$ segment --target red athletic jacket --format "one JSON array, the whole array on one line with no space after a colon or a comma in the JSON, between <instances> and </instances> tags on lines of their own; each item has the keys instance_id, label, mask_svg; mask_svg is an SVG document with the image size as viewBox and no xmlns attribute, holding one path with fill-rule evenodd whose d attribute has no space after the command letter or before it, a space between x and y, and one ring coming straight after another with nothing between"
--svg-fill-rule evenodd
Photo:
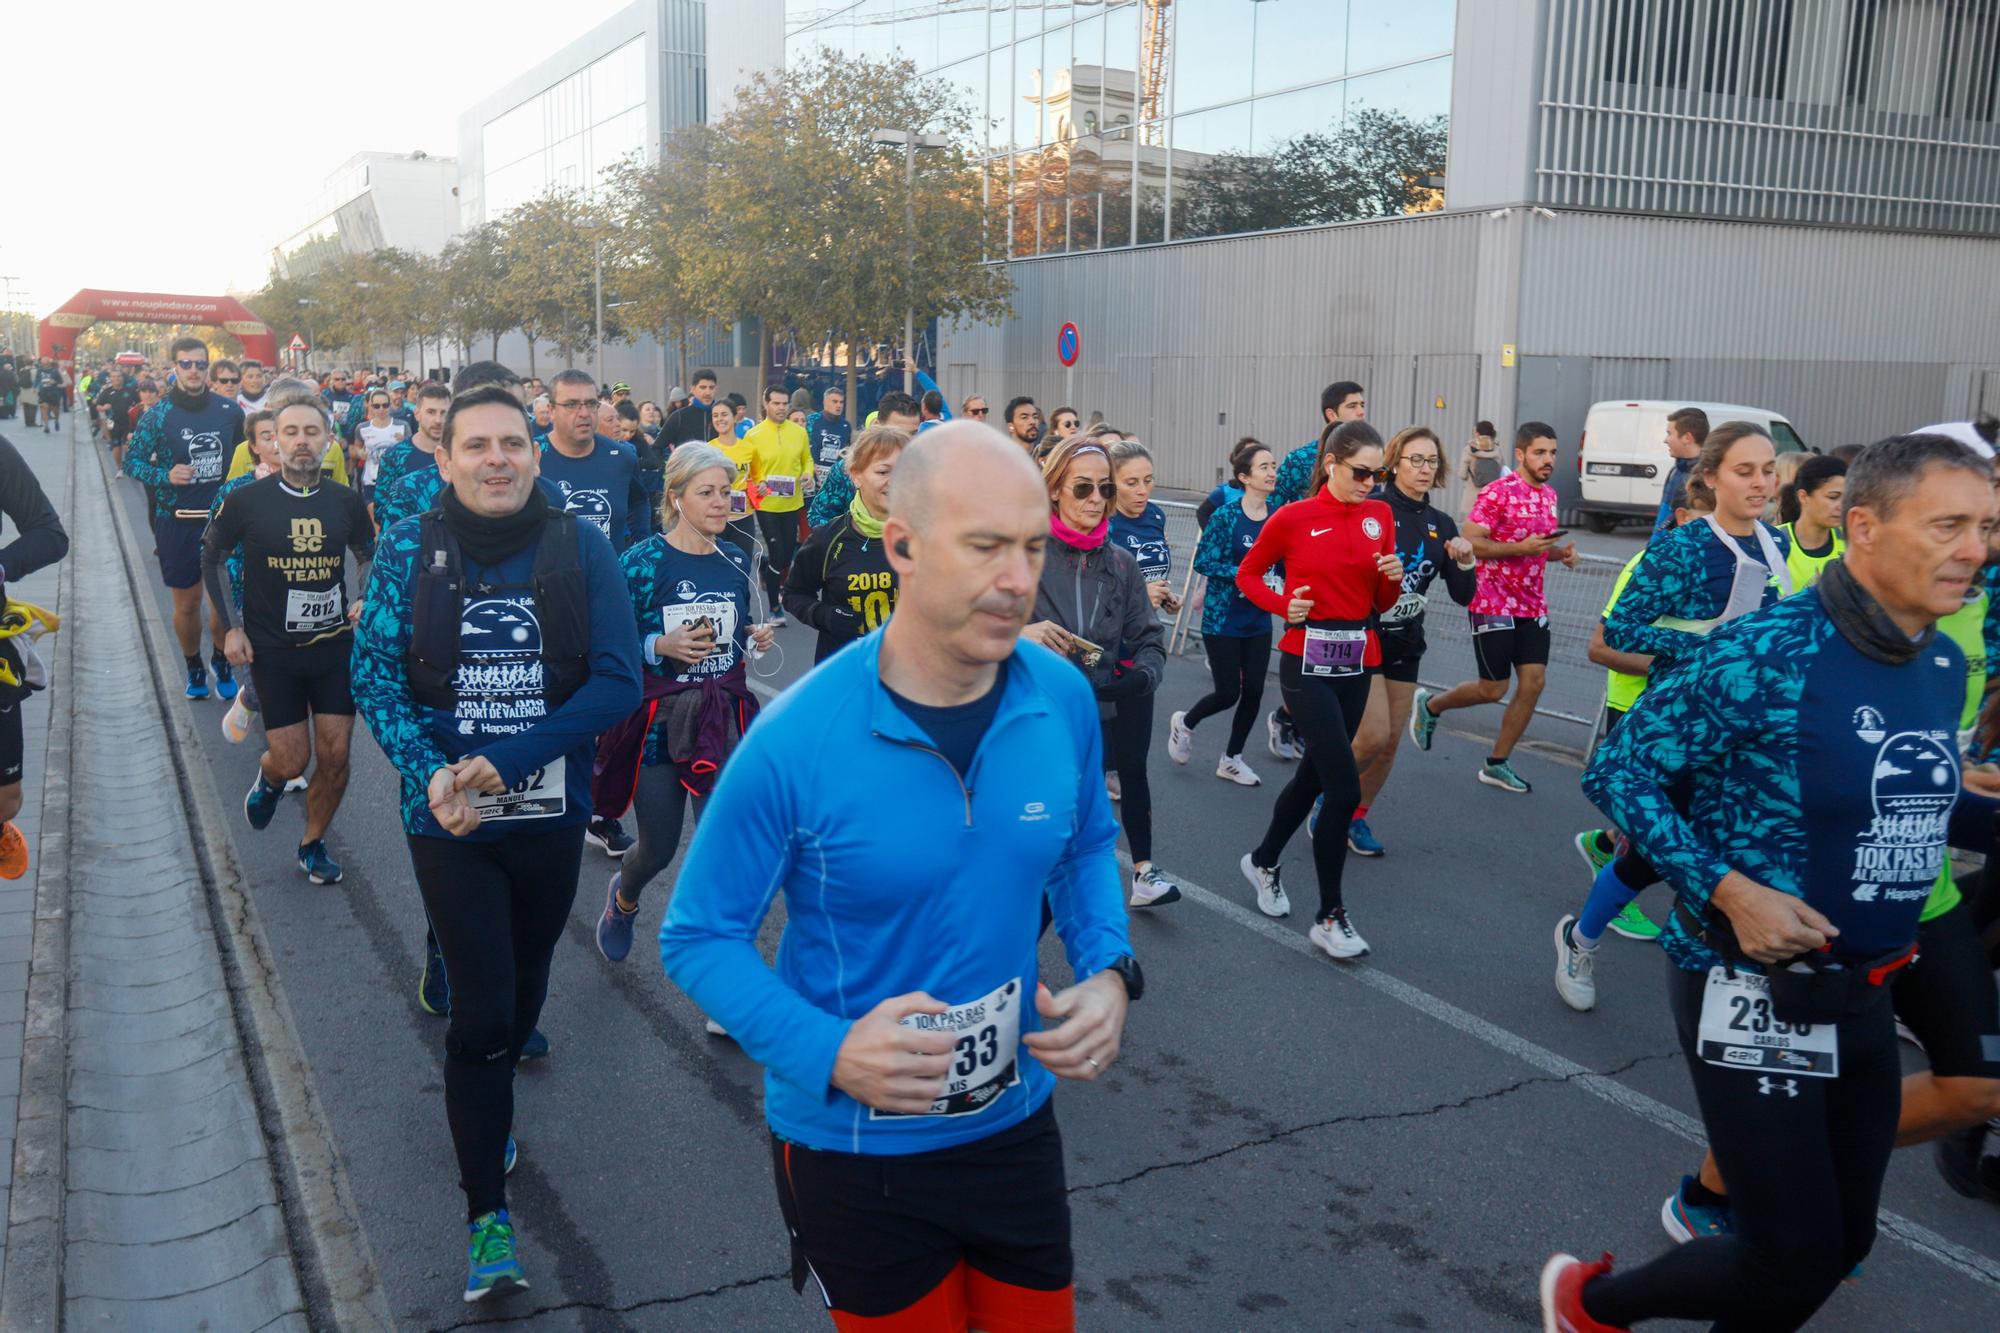
<instances>
[{"instance_id":1,"label":"red athletic jacket","mask_svg":"<svg viewBox=\"0 0 2000 1333\"><path fill-rule=\"evenodd\" d=\"M1254 604L1283 618L1292 591L1307 586L1312 604L1309 620L1362 622L1394 605L1401 592L1400 582L1383 578L1376 568L1376 556L1395 553L1393 514L1385 502L1373 499L1354 504L1336 501L1323 486L1316 495L1275 509L1237 571L1238 589ZM1279 644L1281 651L1300 656L1305 636L1300 627L1288 626ZM1263 581L1264 572L1278 562L1284 564L1286 593L1274 593ZM1380 665L1379 643L1371 625L1365 652L1365 665Z\"/></svg>"}]
</instances>

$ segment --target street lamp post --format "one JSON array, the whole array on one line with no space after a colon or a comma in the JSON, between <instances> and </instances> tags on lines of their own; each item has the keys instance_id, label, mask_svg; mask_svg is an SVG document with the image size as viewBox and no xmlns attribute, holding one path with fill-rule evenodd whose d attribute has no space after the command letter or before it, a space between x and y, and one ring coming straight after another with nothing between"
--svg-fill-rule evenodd
<instances>
[{"instance_id":1,"label":"street lamp post","mask_svg":"<svg viewBox=\"0 0 2000 1333\"><path fill-rule=\"evenodd\" d=\"M935 134L926 134L904 129L885 128L874 130L870 141L879 144L900 146L904 149L906 184L906 229L905 233L906 289L909 299L906 309L904 352L904 393L914 395L915 346L914 325L914 177L916 153L920 148L943 148L949 145L948 137Z\"/></svg>"}]
</instances>

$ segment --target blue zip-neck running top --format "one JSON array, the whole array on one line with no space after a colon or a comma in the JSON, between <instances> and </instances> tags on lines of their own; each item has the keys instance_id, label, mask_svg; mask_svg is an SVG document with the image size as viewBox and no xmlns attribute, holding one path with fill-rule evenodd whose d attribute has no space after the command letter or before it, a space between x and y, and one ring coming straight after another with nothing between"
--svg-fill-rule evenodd
<instances>
[{"instance_id":1,"label":"blue zip-neck running top","mask_svg":"<svg viewBox=\"0 0 2000 1333\"><path fill-rule=\"evenodd\" d=\"M766 1070L765 1108L776 1135L810 1148L876 1155L910 1154L972 1142L1019 1123L1045 1104L1055 1080L1016 1038L1042 1026L1034 1005L1044 898L1077 978L1087 978L1130 952L1115 845L1117 827L1104 792L1099 711L1089 684L1073 665L1033 643L1015 647L996 712L963 775L891 696L879 677L882 635L876 633L828 659L761 713L724 769L688 851L659 938L669 975ZM946 1092L931 1115L898 1115L872 1111L831 1084L837 1054L852 1024L886 999L919 990L953 1008L944 1018L962 1036ZM758 930L778 893L785 895L786 923L773 966L757 951Z\"/></svg>"},{"instance_id":2,"label":"blue zip-neck running top","mask_svg":"<svg viewBox=\"0 0 2000 1333\"><path fill-rule=\"evenodd\" d=\"M1834 954L1865 959L1908 945L1946 852L1951 816L1990 821L1996 802L1960 791L1955 735L1965 690L1965 658L1948 636L1938 634L1909 662L1894 666L1861 653L1840 634L1816 587L1721 627L1664 679L1656 679L1596 752L1582 779L1585 792L1658 868L1698 919L1722 915L1708 906L1715 886L1733 869L1757 883L1808 901L1839 928ZM1704 970L1720 959L1687 929L1679 911L1669 917L1661 942L1683 969ZM1690 793L1683 807L1667 795L1678 780Z\"/></svg>"}]
</instances>

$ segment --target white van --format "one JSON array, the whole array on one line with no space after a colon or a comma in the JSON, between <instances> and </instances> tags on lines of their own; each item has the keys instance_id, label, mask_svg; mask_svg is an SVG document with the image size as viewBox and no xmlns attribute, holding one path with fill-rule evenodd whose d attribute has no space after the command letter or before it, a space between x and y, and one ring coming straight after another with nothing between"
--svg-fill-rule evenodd
<instances>
[{"instance_id":1,"label":"white van","mask_svg":"<svg viewBox=\"0 0 2000 1333\"><path fill-rule=\"evenodd\" d=\"M1598 402L1590 408L1579 450L1580 500L1576 506L1593 532L1610 532L1623 518L1655 518L1660 503L1665 478L1674 463L1665 445L1668 415L1686 406L1705 411L1712 428L1726 421L1746 421L1764 428L1780 454L1807 448L1791 422L1771 410L1741 405L1665 400Z\"/></svg>"}]
</instances>

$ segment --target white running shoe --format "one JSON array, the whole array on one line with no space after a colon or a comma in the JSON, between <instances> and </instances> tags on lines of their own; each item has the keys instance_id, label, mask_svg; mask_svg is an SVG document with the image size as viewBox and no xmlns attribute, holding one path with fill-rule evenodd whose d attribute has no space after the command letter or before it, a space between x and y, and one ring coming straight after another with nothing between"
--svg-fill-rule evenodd
<instances>
[{"instance_id":1,"label":"white running shoe","mask_svg":"<svg viewBox=\"0 0 2000 1333\"><path fill-rule=\"evenodd\" d=\"M1293 758L1292 745L1278 714L1275 710L1267 714L1267 746L1271 755L1281 761L1289 761Z\"/></svg>"},{"instance_id":2,"label":"white running shoe","mask_svg":"<svg viewBox=\"0 0 2000 1333\"><path fill-rule=\"evenodd\" d=\"M1170 758L1177 764L1185 765L1189 760L1191 751L1192 731L1185 724L1185 712L1177 711L1170 716L1169 734L1167 748Z\"/></svg>"},{"instance_id":3,"label":"white running shoe","mask_svg":"<svg viewBox=\"0 0 2000 1333\"><path fill-rule=\"evenodd\" d=\"M1290 912L1289 900L1282 886L1280 872L1276 867L1267 869L1253 865L1250 853L1245 853L1239 864L1241 871L1256 891L1258 909L1265 915L1276 918L1287 917Z\"/></svg>"},{"instance_id":4,"label":"white running shoe","mask_svg":"<svg viewBox=\"0 0 2000 1333\"><path fill-rule=\"evenodd\" d=\"M1240 756L1230 756L1226 755L1221 758L1215 771L1216 776L1242 786L1253 787L1260 785L1261 781L1259 777Z\"/></svg>"},{"instance_id":5,"label":"white running shoe","mask_svg":"<svg viewBox=\"0 0 2000 1333\"><path fill-rule=\"evenodd\" d=\"M705 1031L710 1035L727 1039L729 1038L729 1034L723 1026L712 1018L705 1017L704 1022Z\"/></svg>"},{"instance_id":6,"label":"white running shoe","mask_svg":"<svg viewBox=\"0 0 2000 1333\"><path fill-rule=\"evenodd\" d=\"M1594 978L1595 950L1582 949L1573 943L1569 932L1576 919L1573 913L1562 917L1556 925L1554 936L1557 959L1555 983L1559 996L1570 1007L1580 1013L1593 1010L1596 996Z\"/></svg>"},{"instance_id":7,"label":"white running shoe","mask_svg":"<svg viewBox=\"0 0 2000 1333\"><path fill-rule=\"evenodd\" d=\"M1182 896L1180 889L1163 875L1154 865L1148 864L1144 870L1135 874L1128 903L1131 908L1147 908L1165 905L1179 901Z\"/></svg>"},{"instance_id":8,"label":"white running shoe","mask_svg":"<svg viewBox=\"0 0 2000 1333\"><path fill-rule=\"evenodd\" d=\"M1105 785L1108 798L1115 803L1122 800L1122 786L1118 773L1114 771L1105 773Z\"/></svg>"},{"instance_id":9,"label":"white running shoe","mask_svg":"<svg viewBox=\"0 0 2000 1333\"><path fill-rule=\"evenodd\" d=\"M1331 917L1315 922L1308 932L1310 942L1334 959L1344 960L1363 956L1370 951L1368 944L1353 927L1345 911L1341 909Z\"/></svg>"},{"instance_id":10,"label":"white running shoe","mask_svg":"<svg viewBox=\"0 0 2000 1333\"><path fill-rule=\"evenodd\" d=\"M221 719L221 729L225 739L234 744L239 744L246 740L255 721L256 715L246 708L240 692Z\"/></svg>"}]
</instances>

